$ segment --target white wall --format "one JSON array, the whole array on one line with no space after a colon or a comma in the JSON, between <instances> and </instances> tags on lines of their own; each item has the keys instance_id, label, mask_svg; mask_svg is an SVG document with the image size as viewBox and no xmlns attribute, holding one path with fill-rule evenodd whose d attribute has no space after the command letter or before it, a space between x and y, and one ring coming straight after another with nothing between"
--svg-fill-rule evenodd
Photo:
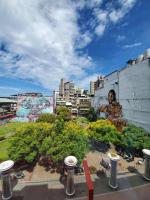
<instances>
[{"instance_id":1,"label":"white wall","mask_svg":"<svg viewBox=\"0 0 150 200\"><path fill-rule=\"evenodd\" d=\"M95 93L95 97L93 97L92 101L92 105L96 110L100 105L104 104L108 104L108 98L107 100L108 93L111 89L115 90L117 99L122 106L123 110L123 117L133 123L144 128L150 132L150 58L133 65L129 65L129 66L124 68L118 72L115 72L109 75L104 78L104 88L98 89Z\"/></svg>"}]
</instances>

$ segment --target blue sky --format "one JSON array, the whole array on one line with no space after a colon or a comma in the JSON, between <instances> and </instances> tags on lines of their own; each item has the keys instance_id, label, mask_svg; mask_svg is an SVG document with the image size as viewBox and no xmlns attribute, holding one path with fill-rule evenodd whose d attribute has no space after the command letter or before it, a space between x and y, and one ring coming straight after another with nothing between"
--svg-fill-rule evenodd
<instances>
[{"instance_id":1,"label":"blue sky","mask_svg":"<svg viewBox=\"0 0 150 200\"><path fill-rule=\"evenodd\" d=\"M88 89L90 80L95 80L98 75L105 75L126 65L126 61L132 58L136 58L139 54L144 53L146 49L150 48L150 1L146 0L62 0L58 1L54 0L0 0L0 90L0 96L6 96L20 92L41 92L47 95L51 95L53 90L58 90L60 77L66 80L73 80L77 86Z\"/></svg>"}]
</instances>

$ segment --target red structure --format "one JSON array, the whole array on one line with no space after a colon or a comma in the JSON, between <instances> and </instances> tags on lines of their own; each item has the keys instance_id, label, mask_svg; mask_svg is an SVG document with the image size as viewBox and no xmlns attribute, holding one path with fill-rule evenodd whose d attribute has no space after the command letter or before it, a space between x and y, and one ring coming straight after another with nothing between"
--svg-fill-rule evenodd
<instances>
[{"instance_id":1,"label":"red structure","mask_svg":"<svg viewBox=\"0 0 150 200\"><path fill-rule=\"evenodd\" d=\"M93 200L93 197L94 189L90 174L89 168L88 165L87 160L83 160L83 164L86 180L87 185L88 189L88 200Z\"/></svg>"},{"instance_id":2,"label":"red structure","mask_svg":"<svg viewBox=\"0 0 150 200\"><path fill-rule=\"evenodd\" d=\"M0 119L4 119L16 117L15 116L14 114L6 114L1 116L0 115Z\"/></svg>"}]
</instances>

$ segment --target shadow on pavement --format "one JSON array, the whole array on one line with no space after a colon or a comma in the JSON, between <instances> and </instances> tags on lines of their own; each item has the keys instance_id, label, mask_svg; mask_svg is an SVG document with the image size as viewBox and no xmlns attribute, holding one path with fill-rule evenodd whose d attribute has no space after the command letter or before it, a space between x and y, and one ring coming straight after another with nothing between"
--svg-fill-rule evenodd
<instances>
[{"instance_id":1,"label":"shadow on pavement","mask_svg":"<svg viewBox=\"0 0 150 200\"><path fill-rule=\"evenodd\" d=\"M139 186L140 186L150 183L141 176L143 175L139 176L139 174L135 174L133 175L126 177L128 176L126 176L118 178L118 187L117 189L113 189L109 187L108 182L108 178L105 176L101 176L100 178L96 178L94 184L94 194L102 194L112 192L123 190L136 187Z\"/></svg>"},{"instance_id":2,"label":"shadow on pavement","mask_svg":"<svg viewBox=\"0 0 150 200\"><path fill-rule=\"evenodd\" d=\"M125 200L123 199L132 200L145 200L150 199L149 196L149 190L150 186L149 182L145 180L142 176L139 176L139 174L133 174L133 175L126 177L128 176L119 177L118 180L118 185L119 185L118 189L111 189L108 185L108 180L107 176L103 175L103 176L96 177L93 183L94 185L94 196L95 194L94 200L100 199L101 200L105 199L110 200L108 199L113 200L113 199L118 200ZM16 189L14 188L13 196L12 200L63 200L70 199L66 196L65 191L65 186L66 178L65 176L60 180L61 184L55 184L50 182L41 184L39 183L35 185L30 184L26 185L21 184L17 185ZM86 197L82 199L87 199L88 192L87 190L86 183L82 182L81 183L77 183L75 184L76 192L72 199L75 200L79 199L82 197ZM1 200L1 193L0 195L0 200ZM141 187L136 187L136 186L140 186Z\"/></svg>"}]
</instances>

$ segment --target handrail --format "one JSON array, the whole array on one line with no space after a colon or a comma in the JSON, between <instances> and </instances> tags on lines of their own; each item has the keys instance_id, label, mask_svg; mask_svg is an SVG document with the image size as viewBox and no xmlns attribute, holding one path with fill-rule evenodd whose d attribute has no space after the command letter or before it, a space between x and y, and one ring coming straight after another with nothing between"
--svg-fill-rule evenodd
<instances>
[{"instance_id":1,"label":"handrail","mask_svg":"<svg viewBox=\"0 0 150 200\"><path fill-rule=\"evenodd\" d=\"M93 200L93 197L94 189L90 174L89 168L88 165L87 160L83 160L83 166L85 174L87 186L88 188L88 192L89 196L88 194L88 200Z\"/></svg>"}]
</instances>

